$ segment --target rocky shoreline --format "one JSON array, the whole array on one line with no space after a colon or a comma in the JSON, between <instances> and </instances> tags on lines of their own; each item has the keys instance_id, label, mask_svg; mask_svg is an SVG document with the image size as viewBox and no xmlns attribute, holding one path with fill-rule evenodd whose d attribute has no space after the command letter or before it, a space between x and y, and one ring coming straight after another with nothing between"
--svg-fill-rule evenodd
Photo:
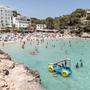
<instances>
[{"instance_id":1,"label":"rocky shoreline","mask_svg":"<svg viewBox=\"0 0 90 90\"><path fill-rule=\"evenodd\" d=\"M38 71L34 71L34 70L28 68L28 67L23 64L15 63L8 54L4 53L1 49L0 52L0 90L43 90L43 86L42 88L41 83L39 72Z\"/></svg>"}]
</instances>

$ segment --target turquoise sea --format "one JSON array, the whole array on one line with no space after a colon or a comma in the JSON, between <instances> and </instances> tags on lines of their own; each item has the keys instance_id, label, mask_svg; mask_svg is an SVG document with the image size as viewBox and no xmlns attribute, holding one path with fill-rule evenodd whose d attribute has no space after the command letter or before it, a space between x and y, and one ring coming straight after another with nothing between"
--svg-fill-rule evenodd
<instances>
[{"instance_id":1,"label":"turquoise sea","mask_svg":"<svg viewBox=\"0 0 90 90\"><path fill-rule=\"evenodd\" d=\"M26 43L25 48L23 49L21 48L21 44L19 43L9 44L5 44L5 46L0 45L0 49L1 49L6 52L17 62L23 63L33 69L35 69L39 71L41 76L42 84L46 89L47 90L90 90L90 39L82 39L78 38L76 39L63 39L57 40L51 41L53 40L46 41L37 46L37 44L33 43L35 44ZM64 78L59 75L56 79L48 70L48 64L51 63L52 63L65 59L68 58L71 60L71 67L73 72L71 76L72 77ZM80 59L82 59L84 66L79 68L80 69L76 69L75 66L76 63L79 62ZM39 52L37 55L31 55L30 53L36 46ZM47 41L48 42L47 49L46 47ZM55 47L52 46L55 45ZM71 43L71 47L70 45Z\"/></svg>"}]
</instances>

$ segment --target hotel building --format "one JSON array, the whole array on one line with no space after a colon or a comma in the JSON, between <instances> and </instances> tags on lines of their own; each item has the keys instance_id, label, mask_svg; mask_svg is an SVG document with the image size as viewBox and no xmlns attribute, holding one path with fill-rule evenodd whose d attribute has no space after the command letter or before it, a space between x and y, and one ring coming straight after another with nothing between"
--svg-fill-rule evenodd
<instances>
[{"instance_id":1,"label":"hotel building","mask_svg":"<svg viewBox=\"0 0 90 90\"><path fill-rule=\"evenodd\" d=\"M12 18L13 16L12 9L7 6L2 6L1 4L0 9L0 29L3 29L7 27L12 27Z\"/></svg>"}]
</instances>

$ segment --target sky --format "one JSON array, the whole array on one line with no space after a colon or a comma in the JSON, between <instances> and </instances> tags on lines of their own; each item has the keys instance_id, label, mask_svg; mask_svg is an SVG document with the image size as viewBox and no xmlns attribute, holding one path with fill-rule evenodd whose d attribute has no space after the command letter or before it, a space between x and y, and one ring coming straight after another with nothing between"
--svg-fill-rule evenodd
<instances>
[{"instance_id":1,"label":"sky","mask_svg":"<svg viewBox=\"0 0 90 90\"><path fill-rule=\"evenodd\" d=\"M34 17L42 19L50 16L52 17L56 17L64 15L69 14L73 11L78 8L89 9L90 9L90 0L0 0L0 5L5 5L11 7L13 9L20 11L23 15L31 17Z\"/></svg>"}]
</instances>

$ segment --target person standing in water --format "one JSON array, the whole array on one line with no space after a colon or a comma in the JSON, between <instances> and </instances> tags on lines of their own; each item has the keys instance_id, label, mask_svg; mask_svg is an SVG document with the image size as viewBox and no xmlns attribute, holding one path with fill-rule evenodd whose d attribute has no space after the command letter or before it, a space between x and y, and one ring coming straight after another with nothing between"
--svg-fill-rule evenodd
<instances>
[{"instance_id":1,"label":"person standing in water","mask_svg":"<svg viewBox=\"0 0 90 90\"><path fill-rule=\"evenodd\" d=\"M80 67L83 67L82 58L80 61Z\"/></svg>"},{"instance_id":2,"label":"person standing in water","mask_svg":"<svg viewBox=\"0 0 90 90\"><path fill-rule=\"evenodd\" d=\"M47 44L46 47L47 49Z\"/></svg>"},{"instance_id":3,"label":"person standing in water","mask_svg":"<svg viewBox=\"0 0 90 90\"><path fill-rule=\"evenodd\" d=\"M25 46L25 40L22 45L23 50Z\"/></svg>"},{"instance_id":4,"label":"person standing in water","mask_svg":"<svg viewBox=\"0 0 90 90\"><path fill-rule=\"evenodd\" d=\"M53 46L55 49L55 44Z\"/></svg>"},{"instance_id":5,"label":"person standing in water","mask_svg":"<svg viewBox=\"0 0 90 90\"><path fill-rule=\"evenodd\" d=\"M79 66L78 61L75 67L78 68L79 68Z\"/></svg>"},{"instance_id":6,"label":"person standing in water","mask_svg":"<svg viewBox=\"0 0 90 90\"><path fill-rule=\"evenodd\" d=\"M22 49L24 49L24 43L22 46Z\"/></svg>"},{"instance_id":7,"label":"person standing in water","mask_svg":"<svg viewBox=\"0 0 90 90\"><path fill-rule=\"evenodd\" d=\"M69 44L71 48L71 41L69 41Z\"/></svg>"}]
</instances>

